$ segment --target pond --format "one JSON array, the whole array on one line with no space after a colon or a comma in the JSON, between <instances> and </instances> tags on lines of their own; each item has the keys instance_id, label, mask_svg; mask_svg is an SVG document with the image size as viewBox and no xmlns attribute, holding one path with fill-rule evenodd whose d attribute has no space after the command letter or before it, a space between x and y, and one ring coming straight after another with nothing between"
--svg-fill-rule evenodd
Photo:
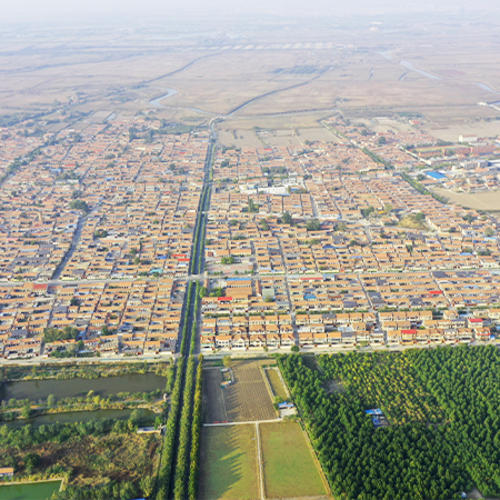
<instances>
[{"instance_id":1,"label":"pond","mask_svg":"<svg viewBox=\"0 0 500 500\"><path fill-rule=\"evenodd\" d=\"M133 410L129 409L100 409L102 410L80 411L74 411L48 414L39 416L24 420L17 420L6 423L10 427L20 427L27 424L38 426L58 423L65 424L79 422L83 422L91 420L105 420L109 419L118 420L127 420ZM138 409L140 415L141 425L151 425L154 421L155 417L155 413L148 409Z\"/></svg>"},{"instance_id":2,"label":"pond","mask_svg":"<svg viewBox=\"0 0 500 500\"><path fill-rule=\"evenodd\" d=\"M33 401L44 400L52 393L57 399L68 397L78 397L85 396L91 389L97 395L105 397L122 392L148 392L165 388L166 378L155 374L132 374L92 379L75 378L64 380L49 379L7 382L3 385L0 398L6 400L13 398L18 399L29 399Z\"/></svg>"},{"instance_id":3,"label":"pond","mask_svg":"<svg viewBox=\"0 0 500 500\"><path fill-rule=\"evenodd\" d=\"M45 481L26 483L0 485L0 498L3 500L48 500L54 492L59 491L61 484L61 480L52 480L50 481Z\"/></svg>"}]
</instances>

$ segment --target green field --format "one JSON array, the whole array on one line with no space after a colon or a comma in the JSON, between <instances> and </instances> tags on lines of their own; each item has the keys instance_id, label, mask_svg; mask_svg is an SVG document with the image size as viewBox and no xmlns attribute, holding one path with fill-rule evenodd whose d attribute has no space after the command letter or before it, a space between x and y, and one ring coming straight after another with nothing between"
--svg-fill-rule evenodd
<instances>
[{"instance_id":1,"label":"green field","mask_svg":"<svg viewBox=\"0 0 500 500\"><path fill-rule=\"evenodd\" d=\"M260 430L264 472L264 481L266 497L271 498L318 496L327 494L318 469L314 461L312 453L306 441L306 437L298 423L291 422L260 424Z\"/></svg>"},{"instance_id":2,"label":"green field","mask_svg":"<svg viewBox=\"0 0 500 500\"><path fill-rule=\"evenodd\" d=\"M204 427L202 431L201 454L201 473L199 489L201 499L208 500L218 499L233 500L252 500L258 497L258 480L255 426L251 425L234 425L236 426L212 427Z\"/></svg>"},{"instance_id":3,"label":"green field","mask_svg":"<svg viewBox=\"0 0 500 500\"><path fill-rule=\"evenodd\" d=\"M60 479L53 481L45 481L34 483L14 484L0 485L0 500L48 500L54 492L59 490L61 483Z\"/></svg>"},{"instance_id":4,"label":"green field","mask_svg":"<svg viewBox=\"0 0 500 500\"><path fill-rule=\"evenodd\" d=\"M277 369L272 368L265 370L266 375L269 382L274 396L276 396L283 400L286 400L288 396L287 393L279 376Z\"/></svg>"}]
</instances>

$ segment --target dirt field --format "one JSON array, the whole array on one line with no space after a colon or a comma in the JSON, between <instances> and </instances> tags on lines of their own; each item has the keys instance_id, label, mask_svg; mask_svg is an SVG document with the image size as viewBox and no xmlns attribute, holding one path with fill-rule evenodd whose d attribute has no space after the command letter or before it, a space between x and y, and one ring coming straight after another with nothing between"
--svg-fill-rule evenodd
<instances>
[{"instance_id":1,"label":"dirt field","mask_svg":"<svg viewBox=\"0 0 500 500\"><path fill-rule=\"evenodd\" d=\"M268 147L293 147L297 148L302 144L294 129L286 129L270 130L266 129L258 132L258 135L262 142Z\"/></svg>"},{"instance_id":2,"label":"dirt field","mask_svg":"<svg viewBox=\"0 0 500 500\"><path fill-rule=\"evenodd\" d=\"M233 366L233 371L235 379L235 383L224 390L227 413L230 421L264 420L276 418L277 413L273 406L271 397L268 391L259 366L262 362L249 360L235 362Z\"/></svg>"},{"instance_id":3,"label":"dirt field","mask_svg":"<svg viewBox=\"0 0 500 500\"><path fill-rule=\"evenodd\" d=\"M328 130L323 127L315 127L311 128L301 128L297 130L300 141L318 141L338 143L340 140Z\"/></svg>"},{"instance_id":4,"label":"dirt field","mask_svg":"<svg viewBox=\"0 0 500 500\"><path fill-rule=\"evenodd\" d=\"M220 385L222 381L222 377L220 368L216 367L203 370L203 377L204 381L203 386L203 407L204 415L203 422L210 423L220 422L228 420L223 391Z\"/></svg>"},{"instance_id":5,"label":"dirt field","mask_svg":"<svg viewBox=\"0 0 500 500\"><path fill-rule=\"evenodd\" d=\"M227 421L235 422L272 419L277 418L277 413L274 407L260 368L261 361L246 360L242 361L235 361L232 367L235 383L223 389L219 386L222 380L220 369L216 368L204 370L204 423L210 423Z\"/></svg>"},{"instance_id":6,"label":"dirt field","mask_svg":"<svg viewBox=\"0 0 500 500\"><path fill-rule=\"evenodd\" d=\"M225 146L232 146L244 148L259 148L263 147L263 143L253 129L227 129L225 128L220 131L219 135L219 139L221 143Z\"/></svg>"},{"instance_id":7,"label":"dirt field","mask_svg":"<svg viewBox=\"0 0 500 500\"><path fill-rule=\"evenodd\" d=\"M479 120L460 124L455 124L441 128L430 128L427 132L437 138L446 141L457 141L460 135L466 136L489 137L495 137L500 135L500 121L489 121ZM478 111L481 109L478 106Z\"/></svg>"},{"instance_id":8,"label":"dirt field","mask_svg":"<svg viewBox=\"0 0 500 500\"><path fill-rule=\"evenodd\" d=\"M480 193L458 193L448 190L435 188L434 191L438 194L442 195L452 202L465 207L479 210L494 211L500 211L500 191L495 191Z\"/></svg>"}]
</instances>

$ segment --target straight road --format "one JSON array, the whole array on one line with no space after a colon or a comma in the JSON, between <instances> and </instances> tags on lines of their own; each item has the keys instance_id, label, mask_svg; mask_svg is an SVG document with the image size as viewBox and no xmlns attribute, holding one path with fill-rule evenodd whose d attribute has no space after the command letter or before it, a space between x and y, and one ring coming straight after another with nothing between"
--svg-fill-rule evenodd
<instances>
[{"instance_id":1,"label":"straight road","mask_svg":"<svg viewBox=\"0 0 500 500\"><path fill-rule=\"evenodd\" d=\"M230 422L208 423L204 423L203 426L206 427L221 427L225 426L244 425L254 425L266 423L271 423L282 422L282 419L278 418L275 419L261 420L239 421L237 422Z\"/></svg>"}]
</instances>

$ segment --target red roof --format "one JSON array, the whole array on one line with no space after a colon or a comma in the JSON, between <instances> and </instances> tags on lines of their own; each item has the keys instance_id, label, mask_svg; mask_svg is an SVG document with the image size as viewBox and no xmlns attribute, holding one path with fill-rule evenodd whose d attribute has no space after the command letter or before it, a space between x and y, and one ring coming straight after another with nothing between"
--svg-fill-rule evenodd
<instances>
[{"instance_id":1,"label":"red roof","mask_svg":"<svg viewBox=\"0 0 500 500\"><path fill-rule=\"evenodd\" d=\"M431 290L429 293L429 294L434 295L441 295L443 292L439 290Z\"/></svg>"},{"instance_id":2,"label":"red roof","mask_svg":"<svg viewBox=\"0 0 500 500\"><path fill-rule=\"evenodd\" d=\"M483 321L483 319L481 318L469 318L469 322L474 323L484 322Z\"/></svg>"},{"instance_id":3,"label":"red roof","mask_svg":"<svg viewBox=\"0 0 500 500\"><path fill-rule=\"evenodd\" d=\"M417 330L415 329L405 329L400 331L402 332L400 333L405 334L413 334L413 335L417 333Z\"/></svg>"},{"instance_id":4,"label":"red roof","mask_svg":"<svg viewBox=\"0 0 500 500\"><path fill-rule=\"evenodd\" d=\"M228 301L232 301L232 297L228 296L224 296L222 297L218 297L218 301L223 302Z\"/></svg>"}]
</instances>

